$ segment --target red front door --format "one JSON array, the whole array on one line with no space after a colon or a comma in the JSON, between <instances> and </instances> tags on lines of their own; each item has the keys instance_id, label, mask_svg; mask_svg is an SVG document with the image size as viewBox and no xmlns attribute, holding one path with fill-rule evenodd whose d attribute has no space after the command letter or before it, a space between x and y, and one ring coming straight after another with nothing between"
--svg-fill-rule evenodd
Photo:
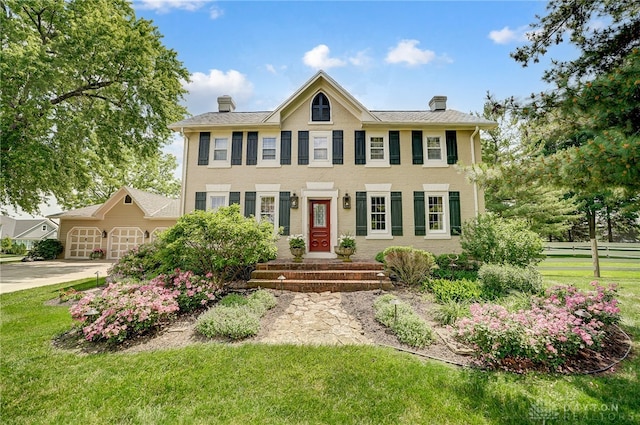
<instances>
[{"instance_id":1,"label":"red front door","mask_svg":"<svg viewBox=\"0 0 640 425\"><path fill-rule=\"evenodd\" d=\"M331 248L330 233L330 200L311 200L310 203L309 232L310 245L310 252L330 252Z\"/></svg>"}]
</instances>

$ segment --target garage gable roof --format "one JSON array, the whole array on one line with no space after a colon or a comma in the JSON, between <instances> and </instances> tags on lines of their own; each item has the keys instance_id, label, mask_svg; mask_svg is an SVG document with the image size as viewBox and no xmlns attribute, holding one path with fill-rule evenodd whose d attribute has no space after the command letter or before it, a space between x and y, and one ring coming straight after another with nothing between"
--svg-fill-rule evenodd
<instances>
[{"instance_id":1,"label":"garage gable roof","mask_svg":"<svg viewBox=\"0 0 640 425\"><path fill-rule=\"evenodd\" d=\"M176 219L180 216L179 212L180 200L124 186L120 189L109 198L105 203L72 210L48 216L50 218L54 218L99 220L104 218L105 214L128 195L131 197L133 203L138 206L146 218L161 219Z\"/></svg>"}]
</instances>

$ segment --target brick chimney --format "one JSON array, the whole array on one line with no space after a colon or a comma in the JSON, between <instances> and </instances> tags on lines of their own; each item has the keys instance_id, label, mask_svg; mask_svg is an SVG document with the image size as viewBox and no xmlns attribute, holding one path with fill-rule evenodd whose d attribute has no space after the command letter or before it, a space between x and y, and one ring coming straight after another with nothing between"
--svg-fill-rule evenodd
<instances>
[{"instance_id":1,"label":"brick chimney","mask_svg":"<svg viewBox=\"0 0 640 425\"><path fill-rule=\"evenodd\" d=\"M446 110L446 105L447 97L445 96L435 96L430 100L429 105L431 111L442 111Z\"/></svg>"},{"instance_id":2,"label":"brick chimney","mask_svg":"<svg viewBox=\"0 0 640 425\"><path fill-rule=\"evenodd\" d=\"M218 104L218 112L232 112L235 110L236 106L231 96L227 95L224 95L217 98Z\"/></svg>"}]
</instances>

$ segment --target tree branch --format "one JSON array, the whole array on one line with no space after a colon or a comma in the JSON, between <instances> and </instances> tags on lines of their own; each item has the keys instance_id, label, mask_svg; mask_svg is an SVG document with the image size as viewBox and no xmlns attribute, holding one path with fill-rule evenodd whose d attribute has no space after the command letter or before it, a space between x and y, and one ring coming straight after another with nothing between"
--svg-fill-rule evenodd
<instances>
[{"instance_id":1,"label":"tree branch","mask_svg":"<svg viewBox=\"0 0 640 425\"><path fill-rule=\"evenodd\" d=\"M52 105L58 104L68 99L73 97L84 96L101 98L105 100L110 100L106 98L95 94L86 93L86 91L91 90L95 90L106 87L112 85L116 81L107 81L103 82L95 83L85 85L55 98L50 101Z\"/></svg>"}]
</instances>

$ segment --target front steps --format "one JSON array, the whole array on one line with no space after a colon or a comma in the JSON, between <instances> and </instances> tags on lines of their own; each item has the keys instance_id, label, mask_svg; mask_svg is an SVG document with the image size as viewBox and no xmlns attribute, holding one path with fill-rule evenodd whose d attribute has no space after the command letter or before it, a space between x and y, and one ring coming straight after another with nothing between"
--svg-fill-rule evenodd
<instances>
[{"instance_id":1,"label":"front steps","mask_svg":"<svg viewBox=\"0 0 640 425\"><path fill-rule=\"evenodd\" d=\"M383 264L375 262L344 262L340 260L318 260L304 259L302 263L295 263L290 261L278 260L258 264L256 269L251 273L251 278L247 283L247 287L252 288L258 287L293 291L298 292L343 292L382 289L392 289L393 285L386 274L382 277L377 275L384 272ZM285 278L278 279L281 275Z\"/></svg>"}]
</instances>

